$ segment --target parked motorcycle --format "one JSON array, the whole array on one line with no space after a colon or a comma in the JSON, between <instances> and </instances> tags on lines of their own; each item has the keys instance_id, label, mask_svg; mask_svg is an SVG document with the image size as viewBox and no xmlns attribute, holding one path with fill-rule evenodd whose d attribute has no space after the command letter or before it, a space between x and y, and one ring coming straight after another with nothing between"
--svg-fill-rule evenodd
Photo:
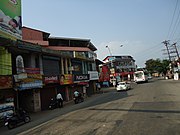
<instances>
[{"instance_id":1,"label":"parked motorcycle","mask_svg":"<svg viewBox=\"0 0 180 135\"><path fill-rule=\"evenodd\" d=\"M17 110L15 114L12 115L14 116L7 116L5 119L5 126L9 127L7 128L10 129L14 128L21 124L27 123L31 121L31 118L30 117L25 110L21 109Z\"/></svg>"},{"instance_id":2,"label":"parked motorcycle","mask_svg":"<svg viewBox=\"0 0 180 135\"><path fill-rule=\"evenodd\" d=\"M76 98L74 95L74 103L76 104L80 103L84 101L84 99L81 93L79 93L79 94Z\"/></svg>"},{"instance_id":3,"label":"parked motorcycle","mask_svg":"<svg viewBox=\"0 0 180 135\"><path fill-rule=\"evenodd\" d=\"M55 98L51 98L50 104L49 105L49 109L54 109L58 107L58 103L56 99Z\"/></svg>"}]
</instances>

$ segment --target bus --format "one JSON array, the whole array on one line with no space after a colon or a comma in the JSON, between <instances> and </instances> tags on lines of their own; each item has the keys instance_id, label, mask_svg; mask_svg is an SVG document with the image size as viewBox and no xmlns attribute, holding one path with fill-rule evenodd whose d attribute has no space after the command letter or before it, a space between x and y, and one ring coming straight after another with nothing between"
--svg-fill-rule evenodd
<instances>
[{"instance_id":1,"label":"bus","mask_svg":"<svg viewBox=\"0 0 180 135\"><path fill-rule=\"evenodd\" d=\"M144 71L138 71L134 72L134 81L137 83L144 82L148 82L148 73Z\"/></svg>"}]
</instances>

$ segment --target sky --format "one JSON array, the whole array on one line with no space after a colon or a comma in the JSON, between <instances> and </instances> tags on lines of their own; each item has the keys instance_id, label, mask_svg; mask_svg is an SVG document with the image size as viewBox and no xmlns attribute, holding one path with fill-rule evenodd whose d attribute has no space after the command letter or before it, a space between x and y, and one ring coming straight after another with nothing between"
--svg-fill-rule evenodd
<instances>
[{"instance_id":1,"label":"sky","mask_svg":"<svg viewBox=\"0 0 180 135\"><path fill-rule=\"evenodd\" d=\"M180 20L178 12L180 12L180 0L50 0L22 0L22 16L23 26L25 26L47 32L53 37L62 37L86 39L90 39L91 41L97 49L96 51L98 59L103 60L106 56L110 56L110 52L113 55L129 55L133 57L139 67L144 67L146 60L151 59L156 59L158 58L167 60L168 56L164 54L166 49L164 44L161 43L165 40L170 40L171 43L176 42L179 50L180 40L180 27L178 27L180 24ZM108 46L109 50L105 47Z\"/></svg>"}]
</instances>

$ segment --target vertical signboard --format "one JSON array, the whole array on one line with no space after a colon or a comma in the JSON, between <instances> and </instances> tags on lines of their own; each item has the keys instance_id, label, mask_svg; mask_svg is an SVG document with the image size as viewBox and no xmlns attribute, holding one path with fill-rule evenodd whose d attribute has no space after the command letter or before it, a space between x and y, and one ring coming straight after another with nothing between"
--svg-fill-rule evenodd
<instances>
[{"instance_id":1,"label":"vertical signboard","mask_svg":"<svg viewBox=\"0 0 180 135\"><path fill-rule=\"evenodd\" d=\"M11 53L9 53L7 49L1 46L0 47L0 75L12 75L12 64Z\"/></svg>"},{"instance_id":2,"label":"vertical signboard","mask_svg":"<svg viewBox=\"0 0 180 135\"><path fill-rule=\"evenodd\" d=\"M23 38L22 37L22 31L21 29L22 25L21 8L21 0L1 0L0 5L0 37L10 38L14 40Z\"/></svg>"}]
</instances>

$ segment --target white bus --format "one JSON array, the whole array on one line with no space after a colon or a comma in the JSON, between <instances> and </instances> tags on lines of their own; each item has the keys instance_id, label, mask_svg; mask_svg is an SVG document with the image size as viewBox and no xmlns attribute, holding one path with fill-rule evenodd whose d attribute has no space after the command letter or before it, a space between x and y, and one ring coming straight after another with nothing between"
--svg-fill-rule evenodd
<instances>
[{"instance_id":1,"label":"white bus","mask_svg":"<svg viewBox=\"0 0 180 135\"><path fill-rule=\"evenodd\" d=\"M138 71L134 72L134 81L137 83L144 82L148 82L148 73L144 71Z\"/></svg>"}]
</instances>

